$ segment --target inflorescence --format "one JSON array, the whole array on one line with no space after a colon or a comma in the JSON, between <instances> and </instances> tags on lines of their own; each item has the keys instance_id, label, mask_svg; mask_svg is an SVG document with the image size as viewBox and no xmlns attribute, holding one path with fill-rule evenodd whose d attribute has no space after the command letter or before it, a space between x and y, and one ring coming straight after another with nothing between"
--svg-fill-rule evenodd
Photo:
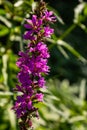
<instances>
[{"instance_id":1,"label":"inflorescence","mask_svg":"<svg viewBox=\"0 0 87 130\"><path fill-rule=\"evenodd\" d=\"M27 129L32 127L32 117L39 117L38 112L38 108L35 107L35 104L43 101L43 94L40 90L40 88L46 88L45 83L44 75L47 75L49 71L49 67L47 64L48 58L50 57L47 46L44 42L45 37L46 38L50 38L54 31L54 29L50 28L49 23L51 22L55 22L56 20L55 16L54 16L52 11L49 11L46 9L45 2L40 2L40 3L37 9L33 15L32 14L31 19L25 19L26 24L25 22L24 26L26 30L26 31L23 36L24 39L29 41L29 43L27 45L26 50L25 52L21 51L19 52L19 56L20 56L16 64L20 70L20 71L17 76L19 82L15 89L16 91L21 93L22 94L18 95L14 105L13 108L19 120L20 130L27 130Z\"/></svg>"}]
</instances>

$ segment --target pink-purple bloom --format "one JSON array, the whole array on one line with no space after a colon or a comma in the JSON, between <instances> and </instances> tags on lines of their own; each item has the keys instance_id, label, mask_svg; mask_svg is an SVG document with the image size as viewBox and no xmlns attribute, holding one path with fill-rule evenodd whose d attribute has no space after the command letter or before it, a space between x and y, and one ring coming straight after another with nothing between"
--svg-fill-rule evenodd
<instances>
[{"instance_id":1,"label":"pink-purple bloom","mask_svg":"<svg viewBox=\"0 0 87 130\"><path fill-rule=\"evenodd\" d=\"M29 40L35 40L35 36L37 32L38 33L42 28L41 29L42 23L42 19L38 19L36 15L32 15L32 20L26 19L26 22L28 23L24 24L24 26L27 30L24 35L24 37L23 35L24 39Z\"/></svg>"},{"instance_id":2,"label":"pink-purple bloom","mask_svg":"<svg viewBox=\"0 0 87 130\"><path fill-rule=\"evenodd\" d=\"M35 96L38 101L41 102L43 101L43 96L45 96L41 93L37 93Z\"/></svg>"},{"instance_id":3,"label":"pink-purple bloom","mask_svg":"<svg viewBox=\"0 0 87 130\"><path fill-rule=\"evenodd\" d=\"M56 21L56 17L54 15L53 11L50 11L46 10L43 15L42 18L49 22L55 22Z\"/></svg>"},{"instance_id":4,"label":"pink-purple bloom","mask_svg":"<svg viewBox=\"0 0 87 130\"><path fill-rule=\"evenodd\" d=\"M44 42L44 38L47 37L49 37L50 38L54 31L48 24L46 26L47 21L54 22L55 20L55 16L53 16L53 12L51 11L47 11L47 8L46 11L41 13L40 17L36 14L32 15L32 19L26 19L26 24L24 24L25 29L26 27L26 32L24 33L23 38L30 41L27 46L25 52L20 51L19 54L19 58L16 64L20 70L20 71L17 76L18 80L18 85L16 85L15 91L20 92L19 96L17 96L15 103L13 108L18 118L21 120L19 124L20 124L20 129L23 130L27 130L27 127L31 127L32 125L32 120L31 122L32 117L37 117L38 119L38 108L35 107L35 103L42 102L44 94L41 92L40 88L46 88L45 83L46 82L43 76L44 75L48 74L50 67L47 65L48 59L50 56L47 46Z\"/></svg>"},{"instance_id":5,"label":"pink-purple bloom","mask_svg":"<svg viewBox=\"0 0 87 130\"><path fill-rule=\"evenodd\" d=\"M47 37L52 37L50 36L54 33L54 29L52 29L48 26L49 27L44 27L44 36Z\"/></svg>"}]
</instances>

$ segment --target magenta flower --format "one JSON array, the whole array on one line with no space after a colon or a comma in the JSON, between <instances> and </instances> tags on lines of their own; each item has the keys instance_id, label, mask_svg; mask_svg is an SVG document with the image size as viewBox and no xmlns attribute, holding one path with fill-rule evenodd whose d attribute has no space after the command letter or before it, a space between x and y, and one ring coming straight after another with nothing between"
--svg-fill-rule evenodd
<instances>
[{"instance_id":1,"label":"magenta flower","mask_svg":"<svg viewBox=\"0 0 87 130\"><path fill-rule=\"evenodd\" d=\"M54 33L54 29L52 29L48 26L49 27L44 27L44 36L47 37L52 37L50 36Z\"/></svg>"},{"instance_id":2,"label":"magenta flower","mask_svg":"<svg viewBox=\"0 0 87 130\"><path fill-rule=\"evenodd\" d=\"M45 58L49 58L50 56L48 52L48 48L47 48L46 44L42 43L44 42L39 42L36 47L36 50L34 50L39 52L39 57Z\"/></svg>"},{"instance_id":3,"label":"magenta flower","mask_svg":"<svg viewBox=\"0 0 87 130\"><path fill-rule=\"evenodd\" d=\"M29 39L30 40L35 40L35 38L34 34L38 33L41 29L42 21L41 19L37 19L37 16L36 15L32 15L32 20L26 19L27 24L24 24L24 27L28 30L30 31L26 31L23 37L24 37L25 40Z\"/></svg>"},{"instance_id":4,"label":"magenta flower","mask_svg":"<svg viewBox=\"0 0 87 130\"><path fill-rule=\"evenodd\" d=\"M41 76L38 80L38 84L40 88L46 88L45 83L45 79L42 77Z\"/></svg>"},{"instance_id":5,"label":"magenta flower","mask_svg":"<svg viewBox=\"0 0 87 130\"><path fill-rule=\"evenodd\" d=\"M47 21L54 22L56 21L56 17L54 16L53 11L48 11L47 9L44 13L42 18Z\"/></svg>"},{"instance_id":6,"label":"magenta flower","mask_svg":"<svg viewBox=\"0 0 87 130\"><path fill-rule=\"evenodd\" d=\"M35 96L38 101L41 102L43 101L43 96L45 96L41 93L37 93L36 96Z\"/></svg>"},{"instance_id":7,"label":"magenta flower","mask_svg":"<svg viewBox=\"0 0 87 130\"><path fill-rule=\"evenodd\" d=\"M23 37L25 40L35 40L35 37L33 35L33 31L26 31Z\"/></svg>"},{"instance_id":8,"label":"magenta flower","mask_svg":"<svg viewBox=\"0 0 87 130\"><path fill-rule=\"evenodd\" d=\"M32 32L36 32L40 31L42 23L42 20L37 18L37 16L36 15L32 15L32 20L26 19L27 24L24 24L24 26L27 30L28 28L30 33L30 29Z\"/></svg>"}]
</instances>

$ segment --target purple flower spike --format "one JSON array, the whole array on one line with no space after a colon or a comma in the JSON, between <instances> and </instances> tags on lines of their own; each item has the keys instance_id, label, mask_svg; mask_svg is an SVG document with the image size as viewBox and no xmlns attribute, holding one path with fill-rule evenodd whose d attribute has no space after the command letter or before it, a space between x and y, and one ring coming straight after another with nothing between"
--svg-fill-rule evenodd
<instances>
[{"instance_id":1,"label":"purple flower spike","mask_svg":"<svg viewBox=\"0 0 87 130\"><path fill-rule=\"evenodd\" d=\"M53 16L53 12L52 11L48 11L44 6L44 11L41 12L41 11L33 15L31 19L26 19L25 22L24 26L26 30L26 31L23 36L23 37L25 40L29 40L29 42L27 45L25 52L20 51L19 54L19 58L16 64L20 70L20 71L17 76L18 80L18 84L14 90L19 93L19 94L16 99L15 103L12 109L14 110L19 120L20 130L28 130L28 128L32 128L32 118L34 117L39 118L38 112L38 108L35 107L35 104L43 101L44 94L42 93L40 89L43 88L45 89L46 88L45 84L46 82L43 76L43 75L47 75L50 69L51 68L47 65L48 59L50 56L47 46L44 42L44 38L50 38L53 33L54 33L54 29L50 28L51 27L47 24L50 22L54 22L55 20L55 16ZM42 2L42 6L41 9L43 7L43 3Z\"/></svg>"}]
</instances>

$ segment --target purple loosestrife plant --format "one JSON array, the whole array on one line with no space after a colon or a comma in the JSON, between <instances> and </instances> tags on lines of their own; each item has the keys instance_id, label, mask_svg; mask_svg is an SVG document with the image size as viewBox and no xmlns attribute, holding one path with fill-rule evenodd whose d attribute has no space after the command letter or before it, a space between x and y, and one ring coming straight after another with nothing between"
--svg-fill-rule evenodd
<instances>
[{"instance_id":1,"label":"purple loosestrife plant","mask_svg":"<svg viewBox=\"0 0 87 130\"><path fill-rule=\"evenodd\" d=\"M35 103L42 102L44 94L40 91L40 88L46 88L45 84L45 80L43 76L43 75L47 75L49 71L49 67L47 64L48 58L50 57L47 46L44 42L44 39L47 37L51 37L54 31L49 25L49 22L55 22L56 19L54 15L53 17L53 12L46 9L45 3L41 1L37 9L34 14L33 14L31 19L26 19L25 22L24 26L26 29L26 31L23 36L24 39L29 41L28 45L27 43L26 51L24 52L20 51L19 54L19 58L16 64L20 69L20 71L17 76L19 84L15 86L17 87L14 89L18 92L20 92L20 95L17 96L13 109L15 112L19 120L20 130L27 130L28 128L32 128L32 117L39 117L38 114L38 108L35 107Z\"/></svg>"}]
</instances>

